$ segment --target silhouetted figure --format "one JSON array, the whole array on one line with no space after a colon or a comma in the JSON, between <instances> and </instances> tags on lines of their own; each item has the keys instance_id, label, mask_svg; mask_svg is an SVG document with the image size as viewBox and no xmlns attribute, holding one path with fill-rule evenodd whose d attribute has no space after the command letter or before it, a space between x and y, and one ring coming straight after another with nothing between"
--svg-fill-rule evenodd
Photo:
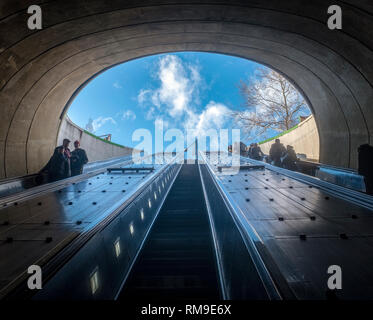
<instances>
[{"instance_id":1,"label":"silhouetted figure","mask_svg":"<svg viewBox=\"0 0 373 320\"><path fill-rule=\"evenodd\" d=\"M366 193L372 195L373 195L373 147L368 144L362 144L358 149L358 173L364 177L365 184L366 188Z\"/></svg>"},{"instance_id":2,"label":"silhouetted figure","mask_svg":"<svg viewBox=\"0 0 373 320\"><path fill-rule=\"evenodd\" d=\"M286 151L286 152L282 159L282 166L287 169L290 170L297 170L297 167L296 162L298 159L293 147L294 146L288 145L287 144Z\"/></svg>"},{"instance_id":3,"label":"silhouetted figure","mask_svg":"<svg viewBox=\"0 0 373 320\"><path fill-rule=\"evenodd\" d=\"M40 172L48 172L48 178L49 182L60 180L66 178L70 176L70 159L71 155L68 146L71 140L65 139L63 141L63 145L56 147L52 156L47 164Z\"/></svg>"},{"instance_id":4,"label":"silhouetted figure","mask_svg":"<svg viewBox=\"0 0 373 320\"><path fill-rule=\"evenodd\" d=\"M246 157L248 153L247 152L247 148L246 144L245 144L242 142L240 142L240 155Z\"/></svg>"},{"instance_id":5,"label":"silhouetted figure","mask_svg":"<svg viewBox=\"0 0 373 320\"><path fill-rule=\"evenodd\" d=\"M80 148L80 143L77 139L74 143L75 150L71 153L71 157L70 161L71 167L71 176L74 176L82 174L83 170L83 166L87 163L88 163L88 158L85 150Z\"/></svg>"},{"instance_id":6,"label":"silhouetted figure","mask_svg":"<svg viewBox=\"0 0 373 320\"><path fill-rule=\"evenodd\" d=\"M252 158L252 150L254 146L254 143L251 143L248 149L248 157L251 158Z\"/></svg>"},{"instance_id":7,"label":"silhouetted figure","mask_svg":"<svg viewBox=\"0 0 373 320\"><path fill-rule=\"evenodd\" d=\"M251 157L252 159L262 161L264 155L261 149L257 143L254 143L252 148L251 151Z\"/></svg>"},{"instance_id":8,"label":"silhouetted figure","mask_svg":"<svg viewBox=\"0 0 373 320\"><path fill-rule=\"evenodd\" d=\"M274 144L272 144L269 153L269 157L270 155L271 161L276 166L282 167L281 166L281 158L284 154L286 151L286 149L279 139L276 139Z\"/></svg>"}]
</instances>

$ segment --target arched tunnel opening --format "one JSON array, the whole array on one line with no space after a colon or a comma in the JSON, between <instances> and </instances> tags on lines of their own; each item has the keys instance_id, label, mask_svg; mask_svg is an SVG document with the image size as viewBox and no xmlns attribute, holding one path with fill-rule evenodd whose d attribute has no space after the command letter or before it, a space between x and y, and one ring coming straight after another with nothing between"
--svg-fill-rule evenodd
<instances>
[{"instance_id":1,"label":"arched tunnel opening","mask_svg":"<svg viewBox=\"0 0 373 320\"><path fill-rule=\"evenodd\" d=\"M373 128L373 112L370 104L373 94L372 7L364 1L336 1L335 5L342 10L343 27L335 29L329 27L330 5L322 1L212 1L176 3L172 1L108 1L93 0L82 4L76 1L5 1L0 6L0 180L7 193L0 197L0 274L0 298L5 300L100 299L128 300L137 297L172 299L245 299L249 300L372 299L371 269L356 269L356 263L369 266L373 261L371 246L373 201L371 196L351 186L350 175L359 176L360 167L358 147L371 143ZM299 91L311 111L317 136L318 165L325 166L325 176L341 169L343 183L294 171L252 158L241 152L228 152L229 143L237 151L232 136L225 148L215 152L211 146L215 139L208 140L211 149L203 150L203 143L193 138L177 150L152 148L148 153L144 144L139 147L110 141L112 133L82 128L66 117L70 106L78 103L81 95L101 77L124 65L159 55L166 56L195 52L241 58L263 65L281 75ZM93 162L86 165L83 174L24 189L22 177L38 173L54 152L60 157L65 157L66 148L56 148L66 138L80 141ZM30 28L28 7L37 6L42 17L42 28ZM126 117L136 125L134 116L127 112ZM36 274L30 288L30 275L33 269ZM101 124L111 122L99 115ZM170 110L170 119L180 111ZM185 157L189 152L194 157L188 162ZM87 125L99 127L92 119ZM43 284L37 276L38 272L43 274ZM338 279L330 283L331 273ZM338 280L343 273L343 284Z\"/></svg>"}]
</instances>

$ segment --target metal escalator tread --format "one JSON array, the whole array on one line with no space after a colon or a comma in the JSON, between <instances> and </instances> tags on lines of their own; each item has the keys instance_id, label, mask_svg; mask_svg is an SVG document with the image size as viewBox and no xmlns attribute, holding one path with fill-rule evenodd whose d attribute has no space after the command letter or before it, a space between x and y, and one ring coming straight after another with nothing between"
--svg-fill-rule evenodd
<instances>
[{"instance_id":1,"label":"metal escalator tread","mask_svg":"<svg viewBox=\"0 0 373 320\"><path fill-rule=\"evenodd\" d=\"M170 191L145 243L124 287L117 300L136 299L154 299L158 300L167 299L220 299L219 286L209 222L205 206L203 192L197 165L184 164Z\"/></svg>"}]
</instances>

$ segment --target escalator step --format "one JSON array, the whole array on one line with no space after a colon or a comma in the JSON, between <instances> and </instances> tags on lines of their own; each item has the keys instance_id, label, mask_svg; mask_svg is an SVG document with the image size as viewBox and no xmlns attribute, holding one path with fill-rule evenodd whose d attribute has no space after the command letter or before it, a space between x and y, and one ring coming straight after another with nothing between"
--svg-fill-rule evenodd
<instances>
[{"instance_id":1,"label":"escalator step","mask_svg":"<svg viewBox=\"0 0 373 320\"><path fill-rule=\"evenodd\" d=\"M139 297L143 298L192 299L219 299L219 288L211 235L199 173L197 165L183 165L150 232L145 244L120 295L118 300Z\"/></svg>"}]
</instances>

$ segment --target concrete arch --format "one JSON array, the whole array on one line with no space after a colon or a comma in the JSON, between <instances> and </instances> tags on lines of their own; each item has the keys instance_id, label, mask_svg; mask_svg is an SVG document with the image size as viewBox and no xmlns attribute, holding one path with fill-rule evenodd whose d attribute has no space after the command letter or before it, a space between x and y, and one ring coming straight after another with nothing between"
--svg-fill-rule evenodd
<instances>
[{"instance_id":1,"label":"concrete arch","mask_svg":"<svg viewBox=\"0 0 373 320\"><path fill-rule=\"evenodd\" d=\"M299 87L311 104L320 135L320 157L322 162L347 167L357 167L357 145L371 142L373 135L373 110L370 105L373 97L373 36L372 6L364 1L336 1L332 4L341 5L343 14L343 30L332 31L327 28L327 5L322 1L284 1L280 3L274 0L222 1L185 1L181 3L170 1L109 1L92 0L81 3L75 0L55 1L17 1L5 0L0 10L0 177L9 177L35 172L46 162L55 145L61 116L71 98L84 83L100 72L116 64L152 54L180 51L204 51L233 55L257 61L283 73ZM27 29L27 6L39 3L43 13L43 30L33 31Z\"/></svg>"}]
</instances>

